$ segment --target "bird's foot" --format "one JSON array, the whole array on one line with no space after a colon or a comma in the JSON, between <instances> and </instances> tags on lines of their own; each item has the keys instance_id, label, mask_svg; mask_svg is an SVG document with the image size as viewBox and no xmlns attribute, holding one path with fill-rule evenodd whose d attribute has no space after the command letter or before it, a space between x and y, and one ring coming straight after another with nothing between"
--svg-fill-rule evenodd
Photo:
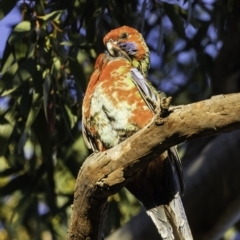
<instances>
[{"instance_id":1,"label":"bird's foot","mask_svg":"<svg viewBox=\"0 0 240 240\"><path fill-rule=\"evenodd\" d=\"M158 103L155 109L156 117L155 122L157 125L161 125L165 122L164 118L166 118L169 114L170 113L169 108L171 103L172 97L167 97L161 93L159 93L157 97L158 101Z\"/></svg>"}]
</instances>

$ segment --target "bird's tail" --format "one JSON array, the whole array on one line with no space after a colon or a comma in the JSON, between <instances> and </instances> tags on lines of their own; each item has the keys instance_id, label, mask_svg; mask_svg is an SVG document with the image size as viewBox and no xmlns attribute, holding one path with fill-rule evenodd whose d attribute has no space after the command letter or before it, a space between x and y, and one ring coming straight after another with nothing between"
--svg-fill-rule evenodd
<instances>
[{"instance_id":1,"label":"bird's tail","mask_svg":"<svg viewBox=\"0 0 240 240\"><path fill-rule=\"evenodd\" d=\"M188 223L179 193L177 193L171 202L167 205L161 205L155 208L153 208L147 211L147 213L151 218L156 226L163 240L193 240L193 239L190 228L188 224Z\"/></svg>"}]
</instances>

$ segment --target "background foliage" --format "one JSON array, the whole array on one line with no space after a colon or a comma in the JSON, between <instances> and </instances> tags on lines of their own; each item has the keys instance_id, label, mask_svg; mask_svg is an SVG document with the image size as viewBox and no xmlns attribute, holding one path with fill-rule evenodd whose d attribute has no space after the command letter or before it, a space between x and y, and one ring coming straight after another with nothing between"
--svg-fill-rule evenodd
<instances>
[{"instance_id":1,"label":"background foliage","mask_svg":"<svg viewBox=\"0 0 240 240\"><path fill-rule=\"evenodd\" d=\"M73 200L73 191L75 179L82 162L89 153L84 144L81 134L81 105L85 90L97 55L104 50L102 38L109 30L124 25L132 26L141 31L151 51L151 68L149 72L149 78L157 88L173 96L175 104L183 104L201 100L215 94L235 92L239 90L240 19L239 15L240 5L237 0L165 0L105 0L101 1L91 0L25 0L0 0L0 20L4 18L12 9L17 8L21 15L21 20L11 28L11 32L7 40L1 60L0 81L0 230L0 239L65 239ZM109 199L109 218L106 229L107 234L127 221L139 210L139 203L123 189L120 193Z\"/></svg>"}]
</instances>

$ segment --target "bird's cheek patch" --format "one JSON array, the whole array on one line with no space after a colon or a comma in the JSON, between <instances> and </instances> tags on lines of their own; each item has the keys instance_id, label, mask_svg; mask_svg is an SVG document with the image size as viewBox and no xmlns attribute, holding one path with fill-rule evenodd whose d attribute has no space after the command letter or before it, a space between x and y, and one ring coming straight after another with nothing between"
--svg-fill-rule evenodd
<instances>
[{"instance_id":1,"label":"bird's cheek patch","mask_svg":"<svg viewBox=\"0 0 240 240\"><path fill-rule=\"evenodd\" d=\"M119 47L129 55L130 55L134 56L137 52L137 47L135 43L131 42L122 42L118 43Z\"/></svg>"}]
</instances>

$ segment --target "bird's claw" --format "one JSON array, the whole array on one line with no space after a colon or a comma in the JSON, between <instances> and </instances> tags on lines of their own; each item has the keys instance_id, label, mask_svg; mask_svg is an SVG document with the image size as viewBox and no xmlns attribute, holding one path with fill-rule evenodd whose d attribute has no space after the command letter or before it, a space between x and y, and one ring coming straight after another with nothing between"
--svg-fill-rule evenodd
<instances>
[{"instance_id":1,"label":"bird's claw","mask_svg":"<svg viewBox=\"0 0 240 240\"><path fill-rule=\"evenodd\" d=\"M166 97L165 95L163 96L160 92L157 96L158 101L157 101L158 103L155 109L156 116L155 123L158 125L162 125L164 122L164 118L166 118L169 114L169 108L171 103L172 97Z\"/></svg>"},{"instance_id":2,"label":"bird's claw","mask_svg":"<svg viewBox=\"0 0 240 240\"><path fill-rule=\"evenodd\" d=\"M160 117L164 118L168 116L169 114L169 108L171 103L172 97L165 97L161 99L160 100L160 107L161 111L160 113Z\"/></svg>"}]
</instances>

